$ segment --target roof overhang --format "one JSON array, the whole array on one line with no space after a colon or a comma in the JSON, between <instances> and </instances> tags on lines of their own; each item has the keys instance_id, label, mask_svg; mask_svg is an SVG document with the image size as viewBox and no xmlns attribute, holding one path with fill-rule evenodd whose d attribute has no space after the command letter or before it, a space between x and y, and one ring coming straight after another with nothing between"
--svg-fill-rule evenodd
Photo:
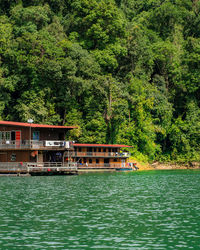
<instances>
[{"instance_id":1,"label":"roof overhang","mask_svg":"<svg viewBox=\"0 0 200 250\"><path fill-rule=\"evenodd\" d=\"M10 126L25 127L39 128L54 129L74 129L78 127L74 126L63 126L51 125L43 124L27 123L20 122L4 121L0 121L0 126L2 125L6 126Z\"/></svg>"},{"instance_id":2,"label":"roof overhang","mask_svg":"<svg viewBox=\"0 0 200 250\"><path fill-rule=\"evenodd\" d=\"M114 148L132 148L132 146L125 145L113 144L86 144L74 143L73 146L76 147L104 147L109 148L107 147Z\"/></svg>"}]
</instances>

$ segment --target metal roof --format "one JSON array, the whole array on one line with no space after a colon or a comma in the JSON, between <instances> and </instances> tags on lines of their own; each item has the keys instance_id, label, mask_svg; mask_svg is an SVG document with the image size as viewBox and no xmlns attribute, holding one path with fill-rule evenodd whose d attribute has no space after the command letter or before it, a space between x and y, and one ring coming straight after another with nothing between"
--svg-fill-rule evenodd
<instances>
[{"instance_id":1,"label":"metal roof","mask_svg":"<svg viewBox=\"0 0 200 250\"><path fill-rule=\"evenodd\" d=\"M120 148L131 148L132 146L123 145L115 144L84 144L74 143L73 146L78 147L105 147Z\"/></svg>"},{"instance_id":2,"label":"metal roof","mask_svg":"<svg viewBox=\"0 0 200 250\"><path fill-rule=\"evenodd\" d=\"M21 122L5 121L0 121L0 125L13 126L28 127L32 126L30 127L35 128L45 128L60 129L73 129L78 127L75 126L64 126L50 125L42 124L26 123Z\"/></svg>"}]
</instances>

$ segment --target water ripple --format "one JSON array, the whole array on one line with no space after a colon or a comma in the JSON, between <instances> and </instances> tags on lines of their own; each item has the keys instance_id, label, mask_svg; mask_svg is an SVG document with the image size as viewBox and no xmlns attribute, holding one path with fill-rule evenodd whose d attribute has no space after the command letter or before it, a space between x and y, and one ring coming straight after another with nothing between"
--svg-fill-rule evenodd
<instances>
[{"instance_id":1,"label":"water ripple","mask_svg":"<svg viewBox=\"0 0 200 250\"><path fill-rule=\"evenodd\" d=\"M0 249L162 249L200 249L200 171L152 171L146 172L103 174L91 174L76 176L66 176L19 178L1 178L0 185Z\"/></svg>"}]
</instances>

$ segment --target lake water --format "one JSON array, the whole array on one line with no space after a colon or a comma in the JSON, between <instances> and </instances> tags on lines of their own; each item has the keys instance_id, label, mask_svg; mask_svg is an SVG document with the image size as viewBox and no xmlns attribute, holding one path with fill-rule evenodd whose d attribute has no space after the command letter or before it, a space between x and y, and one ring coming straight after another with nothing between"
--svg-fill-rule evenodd
<instances>
[{"instance_id":1,"label":"lake water","mask_svg":"<svg viewBox=\"0 0 200 250\"><path fill-rule=\"evenodd\" d=\"M156 171L125 173L105 173L87 174L76 176L26 177L0 177L0 249L127 249L200 249L200 171Z\"/></svg>"}]
</instances>

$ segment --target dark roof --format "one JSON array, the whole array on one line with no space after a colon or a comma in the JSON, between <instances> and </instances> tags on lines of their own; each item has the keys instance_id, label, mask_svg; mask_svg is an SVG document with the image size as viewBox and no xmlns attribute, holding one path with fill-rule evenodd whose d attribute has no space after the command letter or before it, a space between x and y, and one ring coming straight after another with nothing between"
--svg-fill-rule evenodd
<instances>
[{"instance_id":1,"label":"dark roof","mask_svg":"<svg viewBox=\"0 0 200 250\"><path fill-rule=\"evenodd\" d=\"M73 129L77 127L75 126L64 126L50 125L42 124L26 123L20 122L4 121L0 121L0 125L13 126L28 127L32 126L30 127L35 128L50 128L55 129L53 128L58 129Z\"/></svg>"},{"instance_id":2,"label":"dark roof","mask_svg":"<svg viewBox=\"0 0 200 250\"><path fill-rule=\"evenodd\" d=\"M125 145L113 144L86 144L74 143L73 145L76 147L105 147L120 148L129 148L133 146L130 146Z\"/></svg>"}]
</instances>

